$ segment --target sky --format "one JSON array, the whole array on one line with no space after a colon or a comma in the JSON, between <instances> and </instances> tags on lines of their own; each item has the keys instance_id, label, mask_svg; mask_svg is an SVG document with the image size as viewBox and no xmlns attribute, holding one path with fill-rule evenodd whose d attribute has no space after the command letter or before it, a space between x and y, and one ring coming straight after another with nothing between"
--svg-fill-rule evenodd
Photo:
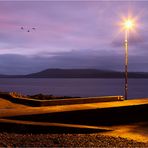
<instances>
[{"instance_id":1,"label":"sky","mask_svg":"<svg viewBox=\"0 0 148 148\"><path fill-rule=\"evenodd\" d=\"M132 17L136 22L135 29L131 30L129 34L129 49L128 53L129 61L129 71L148 72L148 1L106 1L0 1L0 74L28 74L50 68L68 68L72 69L77 68L102 69L107 70L124 71L124 57L125 59L124 40L125 32L120 24L125 17Z\"/></svg>"}]
</instances>

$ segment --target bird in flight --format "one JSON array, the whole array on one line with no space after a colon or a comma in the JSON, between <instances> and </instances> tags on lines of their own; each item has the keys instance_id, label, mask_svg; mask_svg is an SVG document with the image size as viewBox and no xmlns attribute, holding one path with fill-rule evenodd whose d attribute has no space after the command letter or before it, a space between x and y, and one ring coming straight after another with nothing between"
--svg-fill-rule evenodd
<instances>
[{"instance_id":1,"label":"bird in flight","mask_svg":"<svg viewBox=\"0 0 148 148\"><path fill-rule=\"evenodd\" d=\"M25 29L22 25L21 30L27 30L25 31L29 33L30 31L31 33L31 29L34 30L35 32L36 28L34 27L33 27L29 29Z\"/></svg>"}]
</instances>

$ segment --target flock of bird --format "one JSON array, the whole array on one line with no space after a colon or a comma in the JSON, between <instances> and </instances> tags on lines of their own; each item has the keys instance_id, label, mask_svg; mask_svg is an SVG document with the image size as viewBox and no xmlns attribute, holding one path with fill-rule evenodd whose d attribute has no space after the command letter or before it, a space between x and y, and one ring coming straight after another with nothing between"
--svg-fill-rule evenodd
<instances>
[{"instance_id":1,"label":"flock of bird","mask_svg":"<svg viewBox=\"0 0 148 148\"><path fill-rule=\"evenodd\" d=\"M35 27L28 29L27 29L23 27L21 27L21 30L23 30L29 33L30 32L33 30L34 31L37 29Z\"/></svg>"}]
</instances>

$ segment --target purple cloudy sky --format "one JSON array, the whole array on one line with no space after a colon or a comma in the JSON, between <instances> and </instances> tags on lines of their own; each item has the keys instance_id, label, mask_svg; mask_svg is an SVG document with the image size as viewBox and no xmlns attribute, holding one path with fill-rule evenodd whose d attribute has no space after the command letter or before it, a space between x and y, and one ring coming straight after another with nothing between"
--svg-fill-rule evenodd
<instances>
[{"instance_id":1,"label":"purple cloudy sky","mask_svg":"<svg viewBox=\"0 0 148 148\"><path fill-rule=\"evenodd\" d=\"M124 47L123 49L124 32L120 32L120 26L118 24L121 20L122 16L132 15L137 18L138 27L136 29L136 34L132 32L130 33L129 62L129 71L148 71L148 2L122 2L116 1L104 2L68 1L43 1L45 2L37 1L26 1L22 2L16 1L8 2L10 1L0 1L0 73L7 74L25 74L42 70L49 68L91 68L117 70L123 70L124 62ZM20 30L23 25L24 29ZM26 31L30 29L30 33ZM36 30L32 29L35 26Z\"/></svg>"}]
</instances>

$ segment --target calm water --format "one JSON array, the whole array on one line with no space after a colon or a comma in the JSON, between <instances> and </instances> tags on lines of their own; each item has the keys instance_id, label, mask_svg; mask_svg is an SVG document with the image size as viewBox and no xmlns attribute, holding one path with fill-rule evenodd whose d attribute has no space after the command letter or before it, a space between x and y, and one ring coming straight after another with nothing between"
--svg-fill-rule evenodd
<instances>
[{"instance_id":1,"label":"calm water","mask_svg":"<svg viewBox=\"0 0 148 148\"><path fill-rule=\"evenodd\" d=\"M76 96L85 97L94 96L115 95L124 95L124 80L122 79L30 79L32 78L26 79L19 79L21 78L15 79L11 79L4 78L6 79L0 79L0 91L15 91L20 92L23 94L37 94L39 93L57 95ZM135 98L148 97L148 79L129 79L129 92L128 97L131 98Z\"/></svg>"}]
</instances>

